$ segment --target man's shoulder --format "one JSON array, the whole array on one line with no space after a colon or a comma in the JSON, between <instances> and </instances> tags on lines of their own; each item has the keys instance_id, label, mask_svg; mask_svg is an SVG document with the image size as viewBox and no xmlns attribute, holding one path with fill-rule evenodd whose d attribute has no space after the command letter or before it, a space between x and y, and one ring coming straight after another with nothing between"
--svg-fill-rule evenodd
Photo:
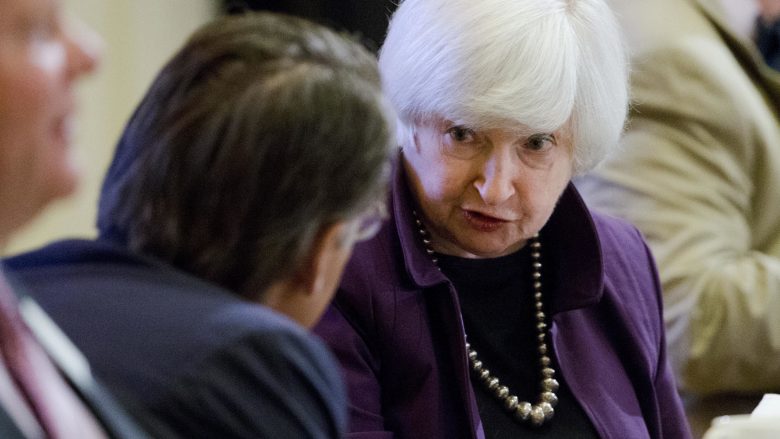
<instances>
[{"instance_id":1,"label":"man's shoulder","mask_svg":"<svg viewBox=\"0 0 780 439\"><path fill-rule=\"evenodd\" d=\"M198 361L182 365L172 379L166 382L159 397L146 403L156 418L170 429L184 436L218 437L223 436L270 437L340 437L346 423L346 395L336 361L322 343L316 338L302 331L297 331L283 326L255 327L239 337L226 339ZM135 391L145 391L136 387Z\"/></svg>"},{"instance_id":2,"label":"man's shoulder","mask_svg":"<svg viewBox=\"0 0 780 439\"><path fill-rule=\"evenodd\" d=\"M142 414L152 416L151 428L202 436L201 428L217 436L242 431L273 437L278 425L316 438L318 432L341 430L343 422L343 389L335 362L324 344L295 322L265 306L244 300L234 293L160 263L99 242L72 241L58 243L38 251L18 256L10 261L8 271L45 309L87 357L95 374L126 403L130 403ZM228 413L232 410L235 415L214 417L209 423L201 420L212 412ZM239 417L247 421L240 427L231 422ZM310 424L307 415L317 419L320 425Z\"/></svg>"},{"instance_id":3,"label":"man's shoulder","mask_svg":"<svg viewBox=\"0 0 780 439\"><path fill-rule=\"evenodd\" d=\"M20 288L33 297L85 354L95 370L108 384L137 389L144 386L162 391L166 382L217 352L248 344L281 358L303 354L318 358L322 356L320 344L295 322L265 306L247 301L230 291L150 259L90 241L61 243L14 258L7 263L9 275L15 278Z\"/></svg>"},{"instance_id":4,"label":"man's shoulder","mask_svg":"<svg viewBox=\"0 0 780 439\"><path fill-rule=\"evenodd\" d=\"M109 242L86 240L68 240L55 242L42 248L5 259L3 264L9 277L38 300L46 303L49 295L55 295L64 302L80 300L114 300L120 296L141 306L165 307L166 304L175 305L180 296L210 298L210 302L239 302L239 297L219 287L175 268L151 257L132 252L119 245Z\"/></svg>"},{"instance_id":5,"label":"man's shoulder","mask_svg":"<svg viewBox=\"0 0 780 439\"><path fill-rule=\"evenodd\" d=\"M110 241L83 239L67 239L50 243L40 248L15 255L4 259L2 264L11 271L25 271L63 265L73 267L83 264L97 263L131 265L142 265L146 263L144 258L131 252L122 246Z\"/></svg>"},{"instance_id":6,"label":"man's shoulder","mask_svg":"<svg viewBox=\"0 0 780 439\"><path fill-rule=\"evenodd\" d=\"M149 283L161 283L161 279L168 279L173 283L180 282L187 276L172 269L168 269L161 263L151 258L136 254L117 244L98 240L73 239L54 242L43 247L7 258L2 261L3 266L11 281L18 282L20 290L27 290L35 297L51 289L57 290L59 295L66 296L97 289L112 290L125 288L140 290Z\"/></svg>"}]
</instances>

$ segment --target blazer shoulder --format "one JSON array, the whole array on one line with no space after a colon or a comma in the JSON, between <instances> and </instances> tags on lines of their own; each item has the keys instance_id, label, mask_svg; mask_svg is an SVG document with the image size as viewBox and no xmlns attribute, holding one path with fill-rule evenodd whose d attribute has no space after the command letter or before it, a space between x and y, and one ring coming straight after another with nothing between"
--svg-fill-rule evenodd
<instances>
[{"instance_id":1,"label":"blazer shoulder","mask_svg":"<svg viewBox=\"0 0 780 439\"><path fill-rule=\"evenodd\" d=\"M605 284L608 294L612 294L616 300L628 303L633 300L642 305L643 311L649 311L656 315L661 303L660 294L661 289L655 262L651 252L641 233L635 226L624 220L604 214L593 212L592 214L599 238L604 266L604 274Z\"/></svg>"},{"instance_id":2,"label":"blazer shoulder","mask_svg":"<svg viewBox=\"0 0 780 439\"><path fill-rule=\"evenodd\" d=\"M651 337L646 340L649 349L657 345L657 341L662 337L662 308L661 289L656 266L653 256L643 237L636 227L621 219L594 212L593 217L597 228L603 257L605 297L615 307L615 311L630 325L644 328L638 332Z\"/></svg>"},{"instance_id":3,"label":"blazer shoulder","mask_svg":"<svg viewBox=\"0 0 780 439\"><path fill-rule=\"evenodd\" d=\"M343 433L346 422L346 396L335 360L321 342L307 334L274 326L260 332L254 331L225 342L200 361L181 371L160 398L152 404L151 412L170 429L182 435L196 437L298 437L337 438Z\"/></svg>"},{"instance_id":4,"label":"blazer shoulder","mask_svg":"<svg viewBox=\"0 0 780 439\"><path fill-rule=\"evenodd\" d=\"M597 211L591 209L590 213L603 251L607 251L611 253L619 252L628 254L639 252L645 254L645 243L640 231L632 224L624 219Z\"/></svg>"}]
</instances>

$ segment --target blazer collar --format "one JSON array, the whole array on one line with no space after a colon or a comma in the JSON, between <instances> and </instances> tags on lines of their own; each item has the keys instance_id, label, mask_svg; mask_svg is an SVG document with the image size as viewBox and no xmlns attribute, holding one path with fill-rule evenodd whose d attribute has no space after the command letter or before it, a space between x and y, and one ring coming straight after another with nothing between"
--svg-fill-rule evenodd
<instances>
[{"instance_id":1,"label":"blazer collar","mask_svg":"<svg viewBox=\"0 0 780 439\"><path fill-rule=\"evenodd\" d=\"M418 226L416 225L413 212L416 208L416 202L407 183L406 174L404 170L402 154L400 152L394 163L391 184L392 189L391 202L391 210L402 252L406 270L409 276L418 287L426 288L443 283L448 283L447 279L433 262L420 238Z\"/></svg>"}]
</instances>

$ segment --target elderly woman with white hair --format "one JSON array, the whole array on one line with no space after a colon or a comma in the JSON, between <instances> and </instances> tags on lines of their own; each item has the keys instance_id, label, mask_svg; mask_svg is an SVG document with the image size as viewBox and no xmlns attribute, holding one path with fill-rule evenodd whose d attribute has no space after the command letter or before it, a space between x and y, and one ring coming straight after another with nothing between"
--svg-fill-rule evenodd
<instances>
[{"instance_id":1,"label":"elderly woman with white hair","mask_svg":"<svg viewBox=\"0 0 780 439\"><path fill-rule=\"evenodd\" d=\"M686 438L690 435L666 357L660 293L654 263L639 233L632 226L588 210L569 180L593 167L619 142L627 110L627 65L615 19L603 0L405 0L394 15L379 58L383 85L399 116L399 150L389 202L390 218L376 237L356 247L332 307L316 329L340 359L348 385L351 410L351 438L455 438L542 437L569 438Z\"/></svg>"}]
</instances>

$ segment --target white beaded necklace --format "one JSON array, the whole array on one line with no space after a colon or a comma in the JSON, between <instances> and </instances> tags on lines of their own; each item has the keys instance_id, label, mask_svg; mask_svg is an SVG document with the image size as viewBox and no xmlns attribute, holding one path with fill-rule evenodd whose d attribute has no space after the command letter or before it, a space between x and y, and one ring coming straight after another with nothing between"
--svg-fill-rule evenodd
<instances>
[{"instance_id":1,"label":"white beaded necklace","mask_svg":"<svg viewBox=\"0 0 780 439\"><path fill-rule=\"evenodd\" d=\"M540 253L541 247L537 234L530 241L532 264L533 271L532 276L533 281L538 348L542 380L540 384L541 390L535 405L526 401L522 401L506 386L501 384L498 378L491 374L479 358L476 350L472 349L469 343L465 344L472 373L503 405L506 410L521 422L527 422L534 426L540 426L554 417L554 407L559 400L555 392L559 389L559 384L555 378L555 370L551 367L551 363L546 342L546 332L545 313L543 312ZM436 266L440 270L427 230L418 216L417 212L413 210L416 224L426 251Z\"/></svg>"}]
</instances>

